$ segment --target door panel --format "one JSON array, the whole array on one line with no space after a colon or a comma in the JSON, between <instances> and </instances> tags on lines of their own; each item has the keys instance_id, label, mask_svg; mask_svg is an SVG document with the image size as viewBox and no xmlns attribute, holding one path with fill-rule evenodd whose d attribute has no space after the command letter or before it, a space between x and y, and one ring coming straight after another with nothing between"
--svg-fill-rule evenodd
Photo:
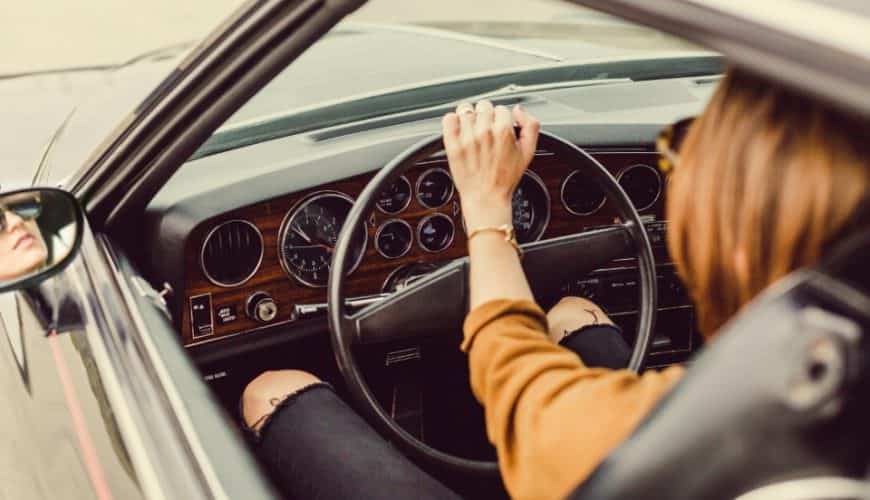
<instances>
[{"instance_id":1,"label":"door panel","mask_svg":"<svg viewBox=\"0 0 870 500\"><path fill-rule=\"evenodd\" d=\"M94 478L96 469L96 483L103 485L113 498L137 499L142 497L118 432L84 333L80 330L64 333L52 339L46 337L41 314L35 304L17 293L8 293L2 297L3 336L11 340L0 342L0 392L6 400L0 406L0 498L98 498ZM95 460L90 460L82 454L84 444L93 446ZM72 412L77 408L81 413L83 425L76 426ZM20 329L15 324L16 316L20 317ZM61 376L67 379L66 391Z\"/></svg>"}]
</instances>

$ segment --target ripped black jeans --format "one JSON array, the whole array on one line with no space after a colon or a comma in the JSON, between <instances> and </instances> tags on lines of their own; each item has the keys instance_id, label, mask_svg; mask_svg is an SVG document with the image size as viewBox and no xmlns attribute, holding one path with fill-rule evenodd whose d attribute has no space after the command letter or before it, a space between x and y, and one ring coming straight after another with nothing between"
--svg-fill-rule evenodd
<instances>
[{"instance_id":1,"label":"ripped black jeans","mask_svg":"<svg viewBox=\"0 0 870 500\"><path fill-rule=\"evenodd\" d=\"M417 466L386 441L336 395L328 384L318 383L305 388L282 401L261 428L256 444L257 452L281 493L288 498L312 499L398 499L402 498L429 499L459 499L458 495ZM631 351L616 327L598 325L581 329L566 336L560 344L578 353L588 366L619 368L627 366Z\"/></svg>"}]
</instances>

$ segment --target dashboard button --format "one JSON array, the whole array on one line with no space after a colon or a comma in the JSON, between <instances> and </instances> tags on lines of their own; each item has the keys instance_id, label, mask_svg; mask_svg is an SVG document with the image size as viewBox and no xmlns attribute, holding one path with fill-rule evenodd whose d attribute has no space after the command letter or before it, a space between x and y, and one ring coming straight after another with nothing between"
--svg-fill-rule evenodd
<instances>
[{"instance_id":1,"label":"dashboard button","mask_svg":"<svg viewBox=\"0 0 870 500\"><path fill-rule=\"evenodd\" d=\"M248 299L246 303L246 314L251 318L261 323L268 323L276 318L278 310L276 304L270 295L264 292L254 292Z\"/></svg>"},{"instance_id":2,"label":"dashboard button","mask_svg":"<svg viewBox=\"0 0 870 500\"><path fill-rule=\"evenodd\" d=\"M233 322L238 318L235 306L230 305L228 306L222 306L217 308L217 320L218 324L223 325Z\"/></svg>"},{"instance_id":3,"label":"dashboard button","mask_svg":"<svg viewBox=\"0 0 870 500\"><path fill-rule=\"evenodd\" d=\"M211 293L201 294L190 298L190 302L192 329L192 336L196 338L213 334L214 333L213 322Z\"/></svg>"}]
</instances>

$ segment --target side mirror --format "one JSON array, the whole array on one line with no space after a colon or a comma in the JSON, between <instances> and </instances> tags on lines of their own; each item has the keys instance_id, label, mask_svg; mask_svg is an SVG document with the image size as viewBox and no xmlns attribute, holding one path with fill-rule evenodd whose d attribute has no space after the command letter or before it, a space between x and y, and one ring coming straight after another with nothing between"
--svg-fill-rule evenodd
<instances>
[{"instance_id":1,"label":"side mirror","mask_svg":"<svg viewBox=\"0 0 870 500\"><path fill-rule=\"evenodd\" d=\"M83 210L77 199L71 194L63 190L51 188L19 190L0 194L0 292L29 288L61 271L77 254L82 238L84 226Z\"/></svg>"}]
</instances>

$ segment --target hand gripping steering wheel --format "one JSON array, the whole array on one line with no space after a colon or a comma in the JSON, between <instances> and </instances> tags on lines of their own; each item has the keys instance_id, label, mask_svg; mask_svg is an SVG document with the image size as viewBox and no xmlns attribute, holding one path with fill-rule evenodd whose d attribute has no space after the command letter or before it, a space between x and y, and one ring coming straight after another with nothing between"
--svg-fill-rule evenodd
<instances>
[{"instance_id":1,"label":"hand gripping steering wheel","mask_svg":"<svg viewBox=\"0 0 870 500\"><path fill-rule=\"evenodd\" d=\"M449 331L458 332L468 311L468 257L455 260L379 302L352 313L346 305L344 273L334 270L347 269L350 262L354 229L360 227L374 208L379 195L408 169L444 149L441 135L425 140L409 148L380 170L362 191L346 219L336 245L328 286L328 305L331 340L338 366L359 409L378 430L412 458L423 464L467 475L494 475L498 473L497 462L467 459L437 450L413 436L396 423L378 402L363 376L352 352L354 345L437 335ZM627 195L612 175L595 159L579 147L554 135L540 132L539 146L574 164L587 178L597 183L617 212L621 223L608 227L522 245L524 252L522 264L536 298L556 296L565 276L580 277L619 257L636 257L640 278L637 335L628 368L637 372L645 361L656 312L656 271L651 246L639 216ZM553 273L555 263L560 272Z\"/></svg>"}]
</instances>

